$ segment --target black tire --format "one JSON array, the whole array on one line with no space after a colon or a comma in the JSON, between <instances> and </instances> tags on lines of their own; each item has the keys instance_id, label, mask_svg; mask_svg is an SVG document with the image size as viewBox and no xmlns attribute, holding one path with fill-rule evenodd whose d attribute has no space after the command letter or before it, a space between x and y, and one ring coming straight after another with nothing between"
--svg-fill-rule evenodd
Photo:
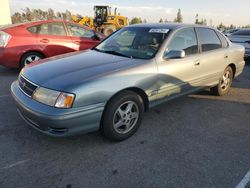
<instances>
[{"instance_id":1,"label":"black tire","mask_svg":"<svg viewBox=\"0 0 250 188\"><path fill-rule=\"evenodd\" d=\"M142 98L137 94L135 92L129 91L125 91L117 95L109 101L103 115L101 130L102 134L107 138L112 141L121 141L126 139L133 135L137 130L141 124L143 119L144 111L144 107ZM133 113L134 115L136 110L137 111L138 111L137 121L135 117L135 119L126 120L126 118L131 118ZM119 117L121 112L117 109L123 109L121 108L126 107L123 112L125 117ZM118 117L118 121L117 125L120 121L121 126L119 128L115 128L115 122ZM128 105L132 106L130 115L126 113L128 113L127 107L129 109ZM127 122L122 122L125 121L130 121L129 123ZM127 126L131 128L128 129ZM124 124L127 123L127 125Z\"/></svg>"},{"instance_id":2,"label":"black tire","mask_svg":"<svg viewBox=\"0 0 250 188\"><path fill-rule=\"evenodd\" d=\"M111 25L110 25L106 27L105 27L103 31L103 34L107 36L111 35L112 33L116 31L116 30L115 26Z\"/></svg>"},{"instance_id":3,"label":"black tire","mask_svg":"<svg viewBox=\"0 0 250 188\"><path fill-rule=\"evenodd\" d=\"M250 57L247 57L245 60L245 61L249 66L250 62Z\"/></svg>"},{"instance_id":4,"label":"black tire","mask_svg":"<svg viewBox=\"0 0 250 188\"><path fill-rule=\"evenodd\" d=\"M213 95L220 96L226 95L228 93L232 83L233 77L233 71L231 67L227 67L224 72L219 81L219 84L217 86L210 88L210 90ZM223 77L224 77L226 73L229 73L230 74L229 77L230 80L229 81L224 88L223 85L224 87L223 83L224 85Z\"/></svg>"},{"instance_id":5,"label":"black tire","mask_svg":"<svg viewBox=\"0 0 250 188\"><path fill-rule=\"evenodd\" d=\"M26 64L26 62L27 58L32 57L38 57L39 59L43 59L44 57L41 53L35 52L29 52L25 54L24 54L21 59L20 64L20 68L23 68Z\"/></svg>"}]
</instances>

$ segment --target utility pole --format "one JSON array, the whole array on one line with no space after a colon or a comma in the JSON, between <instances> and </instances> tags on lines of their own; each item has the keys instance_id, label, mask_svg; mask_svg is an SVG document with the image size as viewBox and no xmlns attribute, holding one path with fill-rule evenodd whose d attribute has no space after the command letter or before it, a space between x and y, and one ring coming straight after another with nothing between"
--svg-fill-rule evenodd
<instances>
[{"instance_id":1,"label":"utility pole","mask_svg":"<svg viewBox=\"0 0 250 188\"><path fill-rule=\"evenodd\" d=\"M10 7L9 0L0 0L1 1L0 12L0 25L2 25L11 24L11 20Z\"/></svg>"}]
</instances>

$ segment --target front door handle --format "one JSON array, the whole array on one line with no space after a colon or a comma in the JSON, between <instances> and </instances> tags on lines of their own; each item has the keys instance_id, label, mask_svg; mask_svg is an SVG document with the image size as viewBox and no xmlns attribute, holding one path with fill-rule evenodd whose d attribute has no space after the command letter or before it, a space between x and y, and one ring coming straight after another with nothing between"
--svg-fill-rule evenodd
<instances>
[{"instance_id":1,"label":"front door handle","mask_svg":"<svg viewBox=\"0 0 250 188\"><path fill-rule=\"evenodd\" d=\"M195 60L194 64L195 66L199 66L200 64L200 60Z\"/></svg>"},{"instance_id":2,"label":"front door handle","mask_svg":"<svg viewBox=\"0 0 250 188\"><path fill-rule=\"evenodd\" d=\"M43 43L49 43L49 39L41 39L40 42Z\"/></svg>"},{"instance_id":3,"label":"front door handle","mask_svg":"<svg viewBox=\"0 0 250 188\"><path fill-rule=\"evenodd\" d=\"M77 45L80 45L80 41L75 41L73 42Z\"/></svg>"}]
</instances>

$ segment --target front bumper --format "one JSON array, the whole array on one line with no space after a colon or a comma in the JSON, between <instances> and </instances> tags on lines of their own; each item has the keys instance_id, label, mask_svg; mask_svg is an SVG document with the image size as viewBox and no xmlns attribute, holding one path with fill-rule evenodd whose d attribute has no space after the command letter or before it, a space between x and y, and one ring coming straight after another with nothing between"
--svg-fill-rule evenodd
<instances>
[{"instance_id":1,"label":"front bumper","mask_svg":"<svg viewBox=\"0 0 250 188\"><path fill-rule=\"evenodd\" d=\"M60 137L69 136L78 134L82 134L99 130L102 113L104 109L104 103L97 104L85 107L66 109L60 109L48 106L40 103L26 96L20 89L16 81L11 84L11 94L15 100L18 111L22 118L31 126L35 129L41 132L51 136Z\"/></svg>"}]
</instances>

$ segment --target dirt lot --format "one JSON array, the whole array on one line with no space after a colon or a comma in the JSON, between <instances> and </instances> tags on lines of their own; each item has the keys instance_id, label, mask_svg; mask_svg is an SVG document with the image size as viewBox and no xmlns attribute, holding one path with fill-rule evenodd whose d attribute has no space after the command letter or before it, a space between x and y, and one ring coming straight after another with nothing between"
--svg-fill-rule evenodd
<instances>
[{"instance_id":1,"label":"dirt lot","mask_svg":"<svg viewBox=\"0 0 250 188\"><path fill-rule=\"evenodd\" d=\"M118 143L112 143L106 140L97 133L61 139L52 138L44 135L30 128L18 115L9 92L10 83L17 78L18 72L0 67L0 187L68 187L151 187L220 187L235 187L243 178L250 168L250 68L249 63L243 74L235 80L228 96L222 97L210 96L206 91L179 99L162 105L147 112L143 123L137 134L125 141Z\"/></svg>"}]
</instances>

